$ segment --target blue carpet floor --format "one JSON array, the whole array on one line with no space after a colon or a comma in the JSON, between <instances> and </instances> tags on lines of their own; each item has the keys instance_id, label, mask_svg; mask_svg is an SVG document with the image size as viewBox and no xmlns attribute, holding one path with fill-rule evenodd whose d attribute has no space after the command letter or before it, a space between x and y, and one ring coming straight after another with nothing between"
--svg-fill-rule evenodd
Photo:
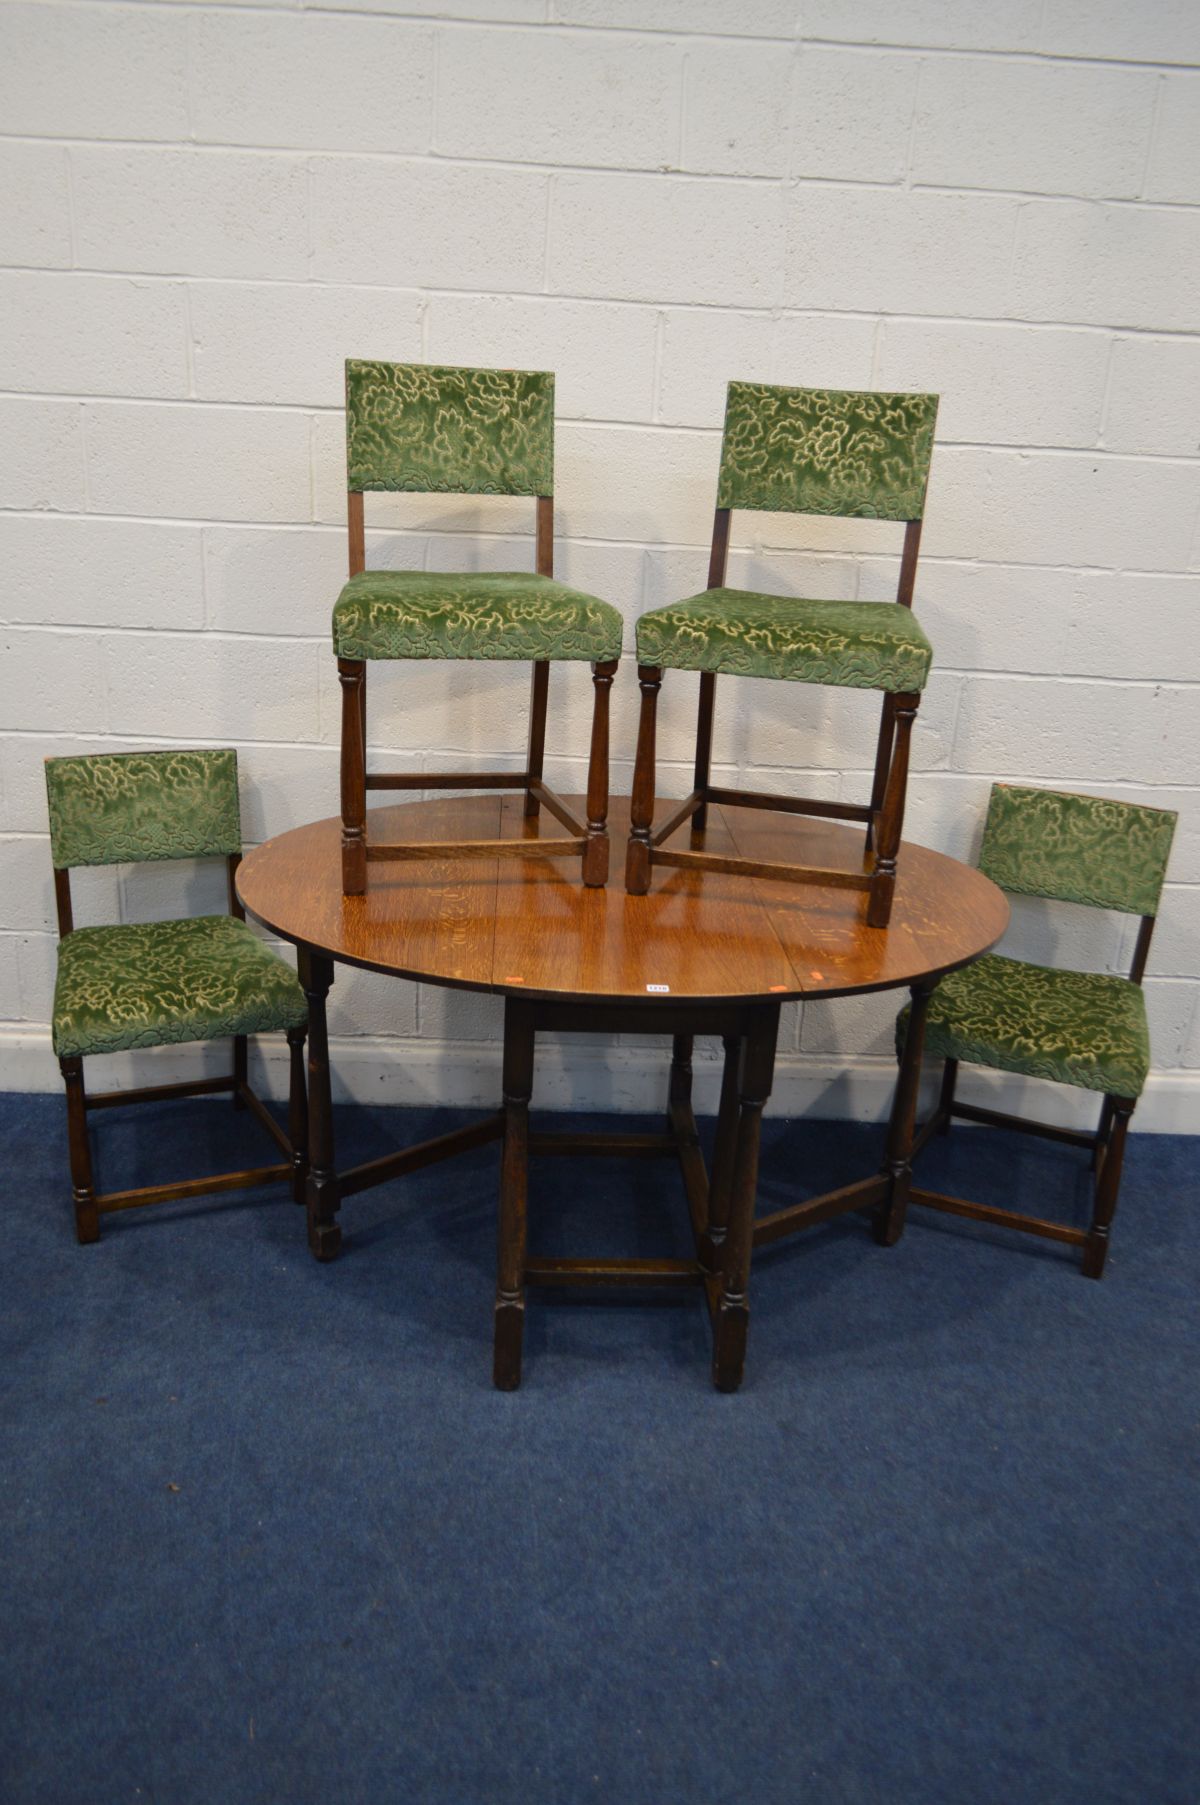
<instances>
[{"instance_id":1,"label":"blue carpet floor","mask_svg":"<svg viewBox=\"0 0 1200 1805\"><path fill-rule=\"evenodd\" d=\"M575 1801L725 1805L919 1801L923 1805L1193 1805L1200 1793L1196 1469L1200 1141L1134 1137L1105 1281L1085 1282L1066 1250L917 1211L895 1250L876 1248L863 1218L846 1217L758 1257L746 1385L732 1398L711 1390L701 1305L531 1297L523 1389L501 1396L489 1385L496 1148L346 1202L344 1257L321 1268L306 1253L301 1212L275 1195L253 1194L105 1219L98 1247L73 1244L60 1098L0 1098L5 1183L0 1795L7 1805L376 1805L574 1805ZM668 1164L538 1161L532 1203L538 1251L665 1251L681 1247L685 1207ZM98 1117L101 1181L111 1187L261 1158L254 1125L222 1104L193 1102ZM969 1129L928 1150L927 1182L1082 1220L1087 1179L1073 1151ZM769 1119L764 1132L762 1209L868 1171L879 1157L880 1129ZM343 1158L367 1157L450 1124L447 1116L359 1109L337 1119Z\"/></svg>"}]
</instances>

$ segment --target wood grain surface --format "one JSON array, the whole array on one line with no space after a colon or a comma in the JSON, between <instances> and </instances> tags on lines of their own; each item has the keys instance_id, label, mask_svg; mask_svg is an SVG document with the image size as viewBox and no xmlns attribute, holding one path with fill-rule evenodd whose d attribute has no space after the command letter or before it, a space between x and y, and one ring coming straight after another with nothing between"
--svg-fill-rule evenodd
<instances>
[{"instance_id":1,"label":"wood grain surface","mask_svg":"<svg viewBox=\"0 0 1200 1805\"><path fill-rule=\"evenodd\" d=\"M455 987L554 998L720 999L843 995L898 986L966 964L995 944L1007 926L1010 911L1001 891L973 868L911 842L904 845L890 926L869 928L865 894L705 872L656 868L649 894L629 897L617 880L603 889L584 889L576 865L548 856L372 865L366 895L342 896L339 819L331 818L284 833L246 855L238 872L238 892L248 912L278 936L351 964ZM844 869L863 858L861 828L819 819L710 805L702 845L707 851ZM391 839L559 839L563 832L551 818L526 819L521 796L485 795L373 808L372 833ZM630 817L628 800L614 797L610 817L614 873L621 871ZM685 822L667 844L685 849L692 843Z\"/></svg>"}]
</instances>

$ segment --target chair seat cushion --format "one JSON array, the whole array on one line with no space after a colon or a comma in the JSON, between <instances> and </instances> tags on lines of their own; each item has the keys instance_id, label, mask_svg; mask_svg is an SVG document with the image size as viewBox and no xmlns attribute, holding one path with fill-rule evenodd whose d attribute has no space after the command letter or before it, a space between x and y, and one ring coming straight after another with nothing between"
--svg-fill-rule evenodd
<instances>
[{"instance_id":1,"label":"chair seat cushion","mask_svg":"<svg viewBox=\"0 0 1200 1805\"><path fill-rule=\"evenodd\" d=\"M1128 1098L1139 1097L1149 1069L1150 1049L1144 996L1141 987L1122 977L1048 968L997 955L988 955L942 979L930 1000L924 1048L932 1056L958 1059ZM902 1047L909 1011L901 1013L897 1028L898 1045Z\"/></svg>"},{"instance_id":2,"label":"chair seat cushion","mask_svg":"<svg viewBox=\"0 0 1200 1805\"><path fill-rule=\"evenodd\" d=\"M809 600L718 587L642 616L637 625L638 664L897 692L916 692L923 689L932 661L931 645L908 607L885 603Z\"/></svg>"},{"instance_id":3,"label":"chair seat cushion","mask_svg":"<svg viewBox=\"0 0 1200 1805\"><path fill-rule=\"evenodd\" d=\"M293 1028L307 1021L306 1000L293 970L242 922L228 915L88 928L67 934L60 943L53 1015L53 1047L59 1058Z\"/></svg>"},{"instance_id":4,"label":"chair seat cushion","mask_svg":"<svg viewBox=\"0 0 1200 1805\"><path fill-rule=\"evenodd\" d=\"M594 662L618 659L621 651L622 619L612 605L539 575L513 572L450 574L403 571L366 571L350 579L340 594L333 613L334 652L341 658L355 659L584 660Z\"/></svg>"}]
</instances>

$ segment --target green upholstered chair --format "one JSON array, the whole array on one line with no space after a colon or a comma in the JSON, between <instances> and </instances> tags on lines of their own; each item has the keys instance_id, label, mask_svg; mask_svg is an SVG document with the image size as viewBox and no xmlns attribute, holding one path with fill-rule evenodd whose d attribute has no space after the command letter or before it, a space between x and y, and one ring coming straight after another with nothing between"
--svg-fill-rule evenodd
<instances>
[{"instance_id":1,"label":"green upholstered chair","mask_svg":"<svg viewBox=\"0 0 1200 1805\"><path fill-rule=\"evenodd\" d=\"M911 730L933 653L912 612L913 590L938 398L932 395L808 390L733 381L729 383L707 590L642 616L637 625L637 653L642 700L625 885L634 895L647 892L653 865L716 869L868 891L868 923L888 925L905 800ZM716 678L720 673L884 692L870 804L829 803L716 787L709 780ZM731 589L725 583L731 513L734 508L882 519L906 523L896 604L816 600ZM848 819L865 824L865 859L853 872L757 862L702 850L709 803ZM655 832L655 716L663 669L701 673L693 791ZM664 841L690 818L692 849L666 850Z\"/></svg>"},{"instance_id":2,"label":"green upholstered chair","mask_svg":"<svg viewBox=\"0 0 1200 1805\"><path fill-rule=\"evenodd\" d=\"M47 759L46 777L60 942L51 1039L66 1083L70 1158L78 1241L98 1240L100 1214L130 1207L287 1179L297 1202L304 1202L307 1150L304 1056L308 1005L295 973L247 927L234 885L241 843L236 752L224 749L163 751ZM250 1108L280 1148L282 1164L98 1195L95 1189L87 1121L88 1110L230 1090L235 1106ZM70 872L72 867L209 857L226 859L229 914L84 928L73 926ZM83 1077L84 1056L230 1037L234 1044L230 1075L88 1096ZM285 1134L247 1083L247 1035L284 1030L291 1049L289 1132Z\"/></svg>"},{"instance_id":3,"label":"green upholstered chair","mask_svg":"<svg viewBox=\"0 0 1200 1805\"><path fill-rule=\"evenodd\" d=\"M928 1001L923 1050L945 1061L939 1105L914 1142L914 1153L956 1117L1021 1130L1090 1149L1095 1180L1091 1223L1085 1230L914 1188L910 1201L1082 1246L1084 1275L1098 1279L1103 1271L1117 1199L1128 1123L1150 1067L1150 1046L1142 984L1177 816L1172 812L1105 799L997 784L991 793L978 866L1007 892L1141 915L1129 977L1049 968L994 954L943 978ZM1096 1091L1104 1096L1097 1133L1074 1132L954 1100L959 1061ZM904 1058L909 1009L898 1017L897 1049ZM903 1227L903 1207L887 1225L884 1239L894 1241Z\"/></svg>"},{"instance_id":4,"label":"green upholstered chair","mask_svg":"<svg viewBox=\"0 0 1200 1805\"><path fill-rule=\"evenodd\" d=\"M621 649L622 619L611 605L553 581L554 376L548 373L451 368L349 360L346 365L349 553L350 578L333 609L333 636L343 694L341 761L344 892L363 893L369 861L448 855L444 843L376 844L367 839L366 794L369 790L489 789L525 791L524 816L536 819L543 802L571 837L455 842L452 856L582 855L584 883L602 887L608 873L608 697ZM533 664L527 767L518 775L467 773L378 773L366 771L366 669L376 659L522 660ZM536 497L536 572L451 574L365 569L364 491L452 492ZM542 780L550 663L557 659L591 662L595 687L585 827Z\"/></svg>"}]
</instances>

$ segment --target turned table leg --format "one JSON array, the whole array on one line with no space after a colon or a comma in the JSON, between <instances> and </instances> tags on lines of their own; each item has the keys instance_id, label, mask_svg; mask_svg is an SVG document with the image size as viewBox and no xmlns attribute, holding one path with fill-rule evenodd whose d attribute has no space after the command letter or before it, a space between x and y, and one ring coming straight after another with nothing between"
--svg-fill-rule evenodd
<instances>
[{"instance_id":1,"label":"turned table leg","mask_svg":"<svg viewBox=\"0 0 1200 1805\"><path fill-rule=\"evenodd\" d=\"M341 1245L341 1230L335 1218L341 1202L335 1166L326 1008L326 999L333 980L333 963L329 958L302 948L299 953L299 976L309 1004L308 1050L309 1164L306 1186L308 1240L311 1253L322 1262L336 1257Z\"/></svg>"},{"instance_id":2,"label":"turned table leg","mask_svg":"<svg viewBox=\"0 0 1200 1805\"><path fill-rule=\"evenodd\" d=\"M889 1181L888 1193L876 1221L876 1238L882 1245L891 1246L898 1241L904 1229L912 1175L911 1161L928 1004L936 985L936 979L911 986L911 1006L888 1131L884 1169Z\"/></svg>"},{"instance_id":3,"label":"turned table leg","mask_svg":"<svg viewBox=\"0 0 1200 1805\"><path fill-rule=\"evenodd\" d=\"M515 1390L520 1383L525 1302L524 1293L527 1229L528 1151L528 1117L533 1078L535 1036L532 1012L518 1001L507 1000L505 1010L503 1069L503 1128L499 1212L497 1287L495 1301L493 1382L498 1389Z\"/></svg>"},{"instance_id":4,"label":"turned table leg","mask_svg":"<svg viewBox=\"0 0 1200 1805\"><path fill-rule=\"evenodd\" d=\"M734 1176L738 1119L738 1087L742 1042L737 1036L724 1036L723 1040L724 1060L709 1196L707 1261L709 1272L716 1277L721 1270L727 1233Z\"/></svg>"},{"instance_id":5,"label":"turned table leg","mask_svg":"<svg viewBox=\"0 0 1200 1805\"><path fill-rule=\"evenodd\" d=\"M737 1120L727 1228L721 1258L722 1284L714 1332L713 1382L720 1391L734 1391L739 1387L743 1373L748 1327L748 1284L752 1249L762 1111L772 1087L779 1009L776 1005L757 1011L744 1043L737 1085Z\"/></svg>"},{"instance_id":6,"label":"turned table leg","mask_svg":"<svg viewBox=\"0 0 1200 1805\"><path fill-rule=\"evenodd\" d=\"M287 1030L290 1060L289 1083L289 1137L292 1147L292 1195L295 1203L305 1206L307 1199L308 1155L309 1135L307 1093L305 1077L305 1048L307 1029L302 1026Z\"/></svg>"}]
</instances>

